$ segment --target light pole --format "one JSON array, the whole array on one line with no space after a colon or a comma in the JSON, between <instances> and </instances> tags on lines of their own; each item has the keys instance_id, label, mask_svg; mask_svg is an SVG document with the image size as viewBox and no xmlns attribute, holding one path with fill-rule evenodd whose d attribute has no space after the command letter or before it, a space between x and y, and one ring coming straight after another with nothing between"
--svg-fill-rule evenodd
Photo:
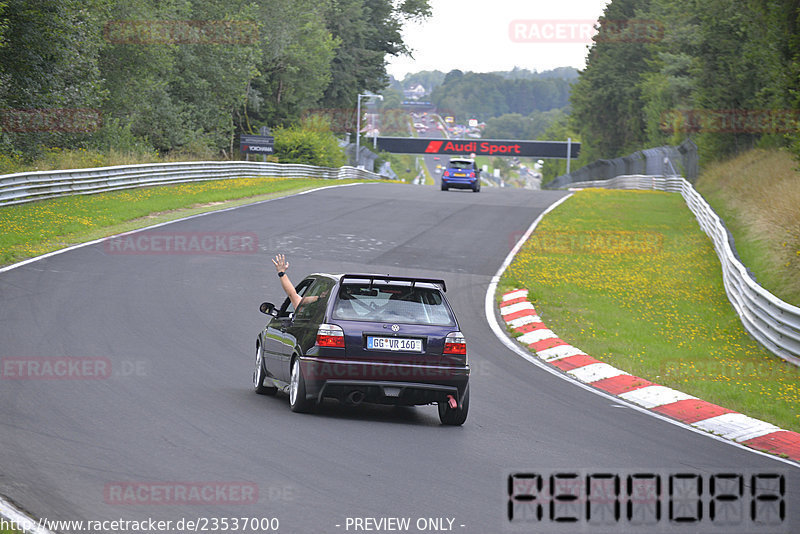
<instances>
[{"instance_id":1,"label":"light pole","mask_svg":"<svg viewBox=\"0 0 800 534\"><path fill-rule=\"evenodd\" d=\"M377 98L383 101L383 95L359 94L357 100L357 119L356 142L355 165L358 169L359 165L360 137L360 130L361 108L361 97L372 98Z\"/></svg>"}]
</instances>

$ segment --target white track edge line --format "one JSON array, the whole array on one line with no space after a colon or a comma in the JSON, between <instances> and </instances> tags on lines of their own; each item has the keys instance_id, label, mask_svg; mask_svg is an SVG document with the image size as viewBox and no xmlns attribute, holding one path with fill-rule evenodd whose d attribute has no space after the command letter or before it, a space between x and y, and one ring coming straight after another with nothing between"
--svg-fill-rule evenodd
<instances>
[{"instance_id":1,"label":"white track edge line","mask_svg":"<svg viewBox=\"0 0 800 534\"><path fill-rule=\"evenodd\" d=\"M80 248L97 244L116 238L129 235L183 221L214 214L221 213L241 208L284 199L307 194L327 189L340 188L358 185L369 185L376 182L355 182L357 183L342 184L320 187L287 195L219 209L192 215L136 229L73 245L31 258L0 268L0 274L22 266Z\"/></svg>"},{"instance_id":2,"label":"white track edge line","mask_svg":"<svg viewBox=\"0 0 800 534\"><path fill-rule=\"evenodd\" d=\"M491 280L485 295L485 314L490 327L498 339L508 348L527 361L555 376L615 403L624 405L629 408L703 436L794 467L800 468L800 463L758 450L693 427L687 424L633 404L623 399L583 383L541 361L532 353L524 349L508 336L506 331L500 327L495 314L494 299L499 281L503 273L510 264L525 242L533 232L544 216L571 197L575 193L571 193L555 201L539 215L509 253L501 266Z\"/></svg>"},{"instance_id":3,"label":"white track edge line","mask_svg":"<svg viewBox=\"0 0 800 534\"><path fill-rule=\"evenodd\" d=\"M152 225L86 242L73 245L0 268L1 273L47 258L73 250L103 242L121 236L128 235L178 222L213 214L229 211L240 208L274 201L307 194L327 189L338 188L360 185L368 185L372 183L357 182L353 183L325 186L278 197L210 211ZM18 509L0 494L0 516L5 517L22 525L35 525L24 532L32 532L36 534L56 534L51 531L39 526L37 522Z\"/></svg>"},{"instance_id":4,"label":"white track edge line","mask_svg":"<svg viewBox=\"0 0 800 534\"><path fill-rule=\"evenodd\" d=\"M37 534L57 534L40 525L39 522L31 518L25 513L0 495L0 516L4 517L12 522L14 522L19 529L26 534L30 533Z\"/></svg>"}]
</instances>

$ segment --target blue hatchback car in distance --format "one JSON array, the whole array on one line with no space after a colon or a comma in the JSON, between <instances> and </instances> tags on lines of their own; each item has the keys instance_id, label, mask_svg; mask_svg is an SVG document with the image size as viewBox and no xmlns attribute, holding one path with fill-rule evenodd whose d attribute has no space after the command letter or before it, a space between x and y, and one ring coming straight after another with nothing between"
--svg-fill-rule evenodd
<instances>
[{"instance_id":1,"label":"blue hatchback car in distance","mask_svg":"<svg viewBox=\"0 0 800 534\"><path fill-rule=\"evenodd\" d=\"M442 175L441 182L441 190L446 191L451 187L456 188L471 189L475 192L479 192L481 184L480 177L480 172L474 160L470 158L451 158L447 166Z\"/></svg>"}]
</instances>

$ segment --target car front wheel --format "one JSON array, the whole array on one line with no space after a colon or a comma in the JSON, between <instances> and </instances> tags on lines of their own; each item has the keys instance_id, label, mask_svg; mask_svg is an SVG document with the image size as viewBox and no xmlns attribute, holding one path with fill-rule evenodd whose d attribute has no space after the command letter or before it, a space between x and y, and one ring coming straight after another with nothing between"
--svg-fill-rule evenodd
<instances>
[{"instance_id":1,"label":"car front wheel","mask_svg":"<svg viewBox=\"0 0 800 534\"><path fill-rule=\"evenodd\" d=\"M304 413L312 412L313 407L312 402L307 399L306 394L305 380L303 375L302 368L299 358L296 358L292 364L289 395L290 399L290 407L293 412Z\"/></svg>"},{"instance_id":2,"label":"car front wheel","mask_svg":"<svg viewBox=\"0 0 800 534\"><path fill-rule=\"evenodd\" d=\"M253 374L253 386L254 390L257 394L268 395L275 395L277 391L277 387L265 387L263 383L266 376L263 359L263 353L259 344L256 348L255 366Z\"/></svg>"},{"instance_id":3,"label":"car front wheel","mask_svg":"<svg viewBox=\"0 0 800 534\"><path fill-rule=\"evenodd\" d=\"M469 408L469 385L467 385L460 406L452 409L447 402L439 402L438 409L440 418L440 422L444 425L460 426L464 423L467 417Z\"/></svg>"}]
</instances>

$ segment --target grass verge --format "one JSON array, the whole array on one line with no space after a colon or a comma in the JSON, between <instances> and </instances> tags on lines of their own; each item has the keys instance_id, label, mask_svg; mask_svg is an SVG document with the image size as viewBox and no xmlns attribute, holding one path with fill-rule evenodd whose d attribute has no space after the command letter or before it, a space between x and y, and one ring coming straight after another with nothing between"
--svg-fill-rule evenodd
<instances>
[{"instance_id":1,"label":"grass verge","mask_svg":"<svg viewBox=\"0 0 800 534\"><path fill-rule=\"evenodd\" d=\"M154 187L88 195L77 195L11 206L0 207L0 265L6 265L79 243L196 214L272 198L324 186L358 182L358 180L291 179L279 178L240 178Z\"/></svg>"},{"instance_id":2,"label":"grass verge","mask_svg":"<svg viewBox=\"0 0 800 534\"><path fill-rule=\"evenodd\" d=\"M800 306L800 173L797 167L797 162L787 150L750 150L728 161L709 166L702 174L696 186L724 221L734 237L737 250L743 262L754 274L761 285L780 298L796 306Z\"/></svg>"},{"instance_id":3,"label":"grass verge","mask_svg":"<svg viewBox=\"0 0 800 534\"><path fill-rule=\"evenodd\" d=\"M592 356L625 371L790 430L800 431L800 369L770 354L745 332L724 291L720 266L711 244L678 194L643 191L582 190L545 217L504 274L500 284L501 293L512 288L529 288L529 297L547 325L562 338Z\"/></svg>"},{"instance_id":4,"label":"grass verge","mask_svg":"<svg viewBox=\"0 0 800 534\"><path fill-rule=\"evenodd\" d=\"M416 168L415 156L412 155L400 154L385 153L383 154L390 163L392 168L395 172L399 179L407 183L412 183L418 172Z\"/></svg>"}]
</instances>

